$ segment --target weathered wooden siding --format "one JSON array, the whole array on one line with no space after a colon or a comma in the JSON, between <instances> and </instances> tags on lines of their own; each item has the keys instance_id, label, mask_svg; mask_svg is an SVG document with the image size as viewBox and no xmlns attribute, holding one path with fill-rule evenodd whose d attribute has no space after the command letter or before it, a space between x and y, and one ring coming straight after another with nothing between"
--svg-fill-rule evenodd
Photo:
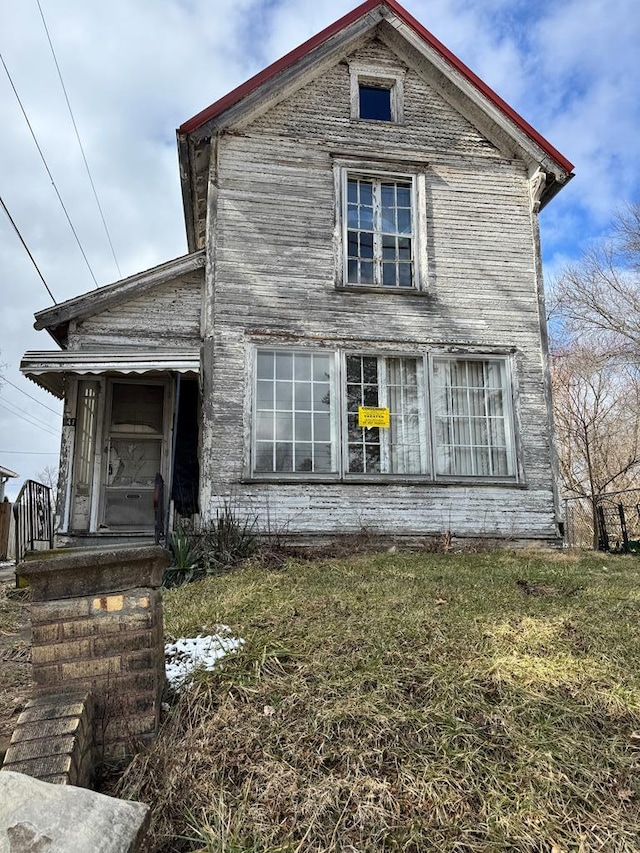
<instances>
[{"instance_id":1,"label":"weathered wooden siding","mask_svg":"<svg viewBox=\"0 0 640 853\"><path fill-rule=\"evenodd\" d=\"M201 339L201 314L204 271L200 270L154 287L131 299L76 323L75 328L70 334L70 349L97 349L120 346L129 347L179 348L189 346L198 346Z\"/></svg>"},{"instance_id":2,"label":"weathered wooden siding","mask_svg":"<svg viewBox=\"0 0 640 853\"><path fill-rule=\"evenodd\" d=\"M443 151L460 155L479 154L491 157L499 156L494 146L417 74L377 39L373 39L334 68L320 79L304 87L293 96L272 108L266 115L253 122L244 130L253 133L305 140L319 144L331 143L360 144L370 148L392 146L404 151L419 150L428 153ZM404 102L404 123L367 122L363 125L350 119L350 82L348 61L406 70Z\"/></svg>"},{"instance_id":3,"label":"weathered wooden siding","mask_svg":"<svg viewBox=\"0 0 640 853\"><path fill-rule=\"evenodd\" d=\"M430 533L450 529L456 534L551 538L555 533L548 422L545 400L534 243L527 175L523 162L502 155L410 68L405 77L405 125L350 121L348 65L344 62L244 129L226 133L218 140L208 239L210 289L207 298L213 300L214 324L205 331L202 508L210 513L230 494L245 511L258 513L261 523L294 533L353 532L365 527L394 534ZM246 408L248 355L253 345L263 343L418 352L458 345L514 352L518 425L524 486L291 483L254 483L243 480L250 423ZM362 151L379 151L392 171L419 164L426 183L428 294L341 292L335 290L335 161L341 157L357 158ZM375 40L354 55L359 61L397 63L397 58Z\"/></svg>"}]
</instances>

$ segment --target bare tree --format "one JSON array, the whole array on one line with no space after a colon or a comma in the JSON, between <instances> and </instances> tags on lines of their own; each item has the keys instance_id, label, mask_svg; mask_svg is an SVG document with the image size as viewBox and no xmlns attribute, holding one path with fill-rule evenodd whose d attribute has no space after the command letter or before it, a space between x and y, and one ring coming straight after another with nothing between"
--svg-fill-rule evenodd
<instances>
[{"instance_id":1,"label":"bare tree","mask_svg":"<svg viewBox=\"0 0 640 853\"><path fill-rule=\"evenodd\" d=\"M623 490L637 485L637 478L640 473L640 380L636 370L609 358L590 346L582 346L574 343L562 352L555 352L552 363L555 423L562 485L565 495L587 499L593 524L595 546L597 546L597 501L606 491Z\"/></svg>"},{"instance_id":2,"label":"bare tree","mask_svg":"<svg viewBox=\"0 0 640 853\"><path fill-rule=\"evenodd\" d=\"M46 465L44 468L37 472L36 476L39 482L50 488L52 504L55 508L57 502L58 480L59 473L57 467L53 465Z\"/></svg>"},{"instance_id":3,"label":"bare tree","mask_svg":"<svg viewBox=\"0 0 640 853\"><path fill-rule=\"evenodd\" d=\"M581 260L565 270L551 288L552 317L559 321L563 343L569 338L597 349L599 353L626 363L638 365L640 357L640 203L628 206L616 219L611 237L585 252Z\"/></svg>"}]
</instances>

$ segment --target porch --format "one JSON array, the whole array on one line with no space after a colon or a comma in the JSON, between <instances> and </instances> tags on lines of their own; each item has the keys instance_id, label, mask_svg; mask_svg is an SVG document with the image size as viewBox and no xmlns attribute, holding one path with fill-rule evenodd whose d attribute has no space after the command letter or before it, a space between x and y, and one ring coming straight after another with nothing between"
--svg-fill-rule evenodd
<instances>
[{"instance_id":1,"label":"porch","mask_svg":"<svg viewBox=\"0 0 640 853\"><path fill-rule=\"evenodd\" d=\"M22 373L64 401L58 499L55 517L55 544L59 547L91 547L118 544L140 545L164 541L176 515L191 518L198 513L200 394L198 380L200 367L199 352L64 352L26 352L21 365Z\"/></svg>"}]
</instances>

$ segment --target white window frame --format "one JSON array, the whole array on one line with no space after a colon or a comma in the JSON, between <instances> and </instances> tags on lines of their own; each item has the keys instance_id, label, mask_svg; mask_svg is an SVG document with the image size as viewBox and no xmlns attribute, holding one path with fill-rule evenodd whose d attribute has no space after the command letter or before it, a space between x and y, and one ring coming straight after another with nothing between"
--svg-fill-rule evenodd
<instances>
[{"instance_id":1,"label":"white window frame","mask_svg":"<svg viewBox=\"0 0 640 853\"><path fill-rule=\"evenodd\" d=\"M400 124L404 122L404 84L405 70L393 67L356 62L349 63L350 76L351 120L373 122L380 125L391 124ZM390 90L391 122L378 119L361 119L360 114L360 85Z\"/></svg>"},{"instance_id":2,"label":"white window frame","mask_svg":"<svg viewBox=\"0 0 640 853\"><path fill-rule=\"evenodd\" d=\"M351 351L342 353L341 409L342 413L342 457L344 461L342 475L344 480L381 478L386 480L399 478L406 479L432 480L431 444L428 387L428 362L422 353L366 351ZM381 471L373 473L349 471L350 456L347 399L347 361L348 357L367 358L375 358L377 362L378 388L378 407L389 408L388 389L388 359L410 359L421 365L421 376L418 381L419 419L418 429L421 445L422 471L413 473L389 472L391 454L390 431L385 428L380 431L380 459Z\"/></svg>"},{"instance_id":3,"label":"white window frame","mask_svg":"<svg viewBox=\"0 0 640 853\"><path fill-rule=\"evenodd\" d=\"M251 424L250 437L250 476L254 479L263 479L294 480L307 479L338 480L340 476L341 464L338 434L339 408L341 404L339 357L337 351L306 347L281 347L266 345L255 345L252 354L252 397L250 409ZM329 410L331 457L332 470L325 472L301 471L257 471L257 436L258 364L258 356L260 352L280 353L290 355L327 355L331 357L331 363L329 385L333 403ZM274 435L274 445L277 440ZM292 443L296 444L294 436ZM274 377L274 382L278 380Z\"/></svg>"},{"instance_id":4,"label":"white window frame","mask_svg":"<svg viewBox=\"0 0 640 853\"><path fill-rule=\"evenodd\" d=\"M515 424L514 383L512 359L509 355L481 352L452 353L443 351L382 351L378 349L346 350L337 348L331 351L308 347L282 347L254 344L251 354L251 368L253 372L249 405L250 437L248 477L253 480L267 480L280 482L313 480L362 483L389 482L454 483L519 485L522 481L522 473L519 466L519 450ZM330 383L333 405L330 411L330 435L333 472L297 472L255 471L256 464L257 360L259 351L306 354L328 354L333 356ZM419 432L423 450L423 472L416 473L349 472L349 448L347 398L347 360L349 356L376 358L384 366L382 372L378 368L378 405L384 407L388 404L385 375L386 363L389 358L407 358L422 362L422 373L419 418ZM437 444L433 368L435 360L486 362L494 361L502 365L502 394L503 416L509 473L505 475L470 475L437 473ZM381 463L388 468L389 441L381 440Z\"/></svg>"},{"instance_id":5,"label":"white window frame","mask_svg":"<svg viewBox=\"0 0 640 853\"><path fill-rule=\"evenodd\" d=\"M484 353L466 353L462 354L430 353L428 357L429 361L430 397L429 404L429 414L432 427L432 464L435 479L440 481L497 482L515 482L519 481L518 457L514 418L513 381L510 357L502 355L492 355ZM433 367L435 361L493 362L503 365L502 401L508 473L504 475L452 474L438 473L438 451L434 409L435 391L433 377ZM469 445L469 447L481 447L481 445Z\"/></svg>"},{"instance_id":6,"label":"white window frame","mask_svg":"<svg viewBox=\"0 0 640 853\"><path fill-rule=\"evenodd\" d=\"M337 205L336 206L336 227L340 249L337 256L336 273L336 288L362 292L373 291L383 293L413 293L426 290L426 275L427 265L426 246L427 242L426 201L426 180L424 172L407 170L391 170L378 163L351 161L343 161L335 163ZM374 271L374 284L363 284L348 282L348 183L350 178L362 179L380 183L389 182L411 183L411 204L412 226L411 234L412 264L412 286L382 285L381 255L374 263L380 264L379 282ZM374 245L381 246L381 239L374 237Z\"/></svg>"}]
</instances>

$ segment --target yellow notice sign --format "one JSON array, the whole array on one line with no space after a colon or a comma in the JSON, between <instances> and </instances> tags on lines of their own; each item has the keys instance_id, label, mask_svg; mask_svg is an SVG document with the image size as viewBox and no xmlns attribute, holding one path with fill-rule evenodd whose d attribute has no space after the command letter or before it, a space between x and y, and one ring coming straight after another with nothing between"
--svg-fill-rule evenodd
<instances>
[{"instance_id":1,"label":"yellow notice sign","mask_svg":"<svg viewBox=\"0 0 640 853\"><path fill-rule=\"evenodd\" d=\"M373 407L358 407L358 427L370 427L389 428L390 424L389 408Z\"/></svg>"}]
</instances>

